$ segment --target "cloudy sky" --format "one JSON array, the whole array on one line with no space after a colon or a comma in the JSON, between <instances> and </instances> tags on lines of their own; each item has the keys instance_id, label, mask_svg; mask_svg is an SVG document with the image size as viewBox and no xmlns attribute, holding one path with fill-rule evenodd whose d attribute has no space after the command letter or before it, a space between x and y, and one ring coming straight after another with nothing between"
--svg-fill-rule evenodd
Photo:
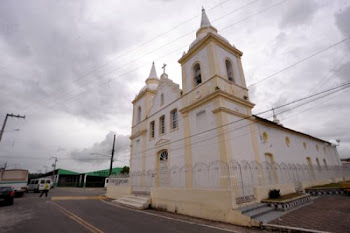
<instances>
[{"instance_id":1,"label":"cloudy sky","mask_svg":"<svg viewBox=\"0 0 350 233\"><path fill-rule=\"evenodd\" d=\"M0 147L0 164L7 162L9 168L26 168L33 172L44 171L54 162L49 157L58 156L58 167L79 171L87 171L108 168L108 158L90 153L110 154L114 133L117 134L117 165L128 165L129 138L131 123L132 101L148 76L152 61L155 61L159 75L163 63L167 63L167 72L170 78L181 85L181 69L177 61L195 38L195 34L200 22L201 6L205 7L210 20L220 33L244 53L242 60L251 100L256 104L255 113L290 102L295 99L325 90L350 81L350 40L343 40L350 37L350 2L346 0L221 0L190 1L178 0L119 1L4 1L0 4L0 121L5 118L6 113L25 115L26 119L9 118ZM350 157L350 107L349 89L337 93L278 115L285 126L328 140L340 139L339 153L341 157Z\"/></svg>"}]
</instances>

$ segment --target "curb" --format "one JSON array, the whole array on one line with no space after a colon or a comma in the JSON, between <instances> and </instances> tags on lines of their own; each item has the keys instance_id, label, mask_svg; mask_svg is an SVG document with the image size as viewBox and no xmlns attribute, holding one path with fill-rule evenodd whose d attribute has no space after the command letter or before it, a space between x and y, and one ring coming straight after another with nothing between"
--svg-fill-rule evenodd
<instances>
[{"instance_id":1,"label":"curb","mask_svg":"<svg viewBox=\"0 0 350 233\"><path fill-rule=\"evenodd\" d=\"M281 232L296 233L328 233L330 232L316 230L312 229L301 228L295 227L286 226L271 224L263 224L262 227L264 229L272 232L275 231Z\"/></svg>"}]
</instances>

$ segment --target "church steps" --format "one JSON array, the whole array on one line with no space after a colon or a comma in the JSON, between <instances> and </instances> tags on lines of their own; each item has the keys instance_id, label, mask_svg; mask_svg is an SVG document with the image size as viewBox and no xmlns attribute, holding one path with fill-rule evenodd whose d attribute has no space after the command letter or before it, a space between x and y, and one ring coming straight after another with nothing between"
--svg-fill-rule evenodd
<instances>
[{"instance_id":1,"label":"church steps","mask_svg":"<svg viewBox=\"0 0 350 233\"><path fill-rule=\"evenodd\" d=\"M256 203L256 204L243 207L240 210L242 214L244 214L250 211L252 211L266 206L266 204L262 203Z\"/></svg>"},{"instance_id":2,"label":"church steps","mask_svg":"<svg viewBox=\"0 0 350 233\"><path fill-rule=\"evenodd\" d=\"M247 213L245 214L251 217L252 219L256 219L258 217L269 213L275 211L273 207L261 207L263 208L259 208L254 210Z\"/></svg>"},{"instance_id":3,"label":"church steps","mask_svg":"<svg viewBox=\"0 0 350 233\"><path fill-rule=\"evenodd\" d=\"M150 197L131 196L126 197L122 198L121 198L117 200L112 201L122 205L132 208L137 209L147 209L149 206L151 202L150 201Z\"/></svg>"},{"instance_id":4,"label":"church steps","mask_svg":"<svg viewBox=\"0 0 350 233\"><path fill-rule=\"evenodd\" d=\"M253 205L244 207L240 209L241 213L245 215L251 217L249 218L255 219L259 217L267 214L274 211L274 208L267 205L267 204L262 203L258 203Z\"/></svg>"}]
</instances>

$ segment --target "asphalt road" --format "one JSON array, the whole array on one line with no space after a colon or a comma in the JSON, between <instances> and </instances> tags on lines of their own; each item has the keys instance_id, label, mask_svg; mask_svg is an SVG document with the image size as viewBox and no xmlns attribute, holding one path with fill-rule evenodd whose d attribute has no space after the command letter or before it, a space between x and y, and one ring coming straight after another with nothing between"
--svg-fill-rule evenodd
<instances>
[{"instance_id":1,"label":"asphalt road","mask_svg":"<svg viewBox=\"0 0 350 233\"><path fill-rule=\"evenodd\" d=\"M170 233L177 232L199 232L203 233L208 232L220 233L225 232L256 232L257 230L245 228L234 227L223 229L217 225L211 225L205 222L192 221L189 219L177 218L158 211L136 211L124 207L116 206L107 200L101 200L99 195L104 194L104 189L69 189L57 188L50 191L48 199L44 197L40 198L38 193L29 193L20 198L16 198L13 206L5 206L0 203L0 232L48 232L52 233L73 232L92 232L96 233L109 232L135 233L136 232L165 232Z\"/></svg>"}]
</instances>

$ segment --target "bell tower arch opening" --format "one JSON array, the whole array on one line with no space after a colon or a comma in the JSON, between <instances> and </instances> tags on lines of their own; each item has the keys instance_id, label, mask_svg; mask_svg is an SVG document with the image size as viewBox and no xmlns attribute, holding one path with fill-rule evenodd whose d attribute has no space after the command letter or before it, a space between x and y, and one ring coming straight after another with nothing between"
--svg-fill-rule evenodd
<instances>
[{"instance_id":1,"label":"bell tower arch opening","mask_svg":"<svg viewBox=\"0 0 350 233\"><path fill-rule=\"evenodd\" d=\"M225 59L225 63L226 69L227 77L229 81L235 82L234 78L234 74L232 64L230 60L229 59Z\"/></svg>"},{"instance_id":2,"label":"bell tower arch opening","mask_svg":"<svg viewBox=\"0 0 350 233\"><path fill-rule=\"evenodd\" d=\"M202 83L201 68L199 63L196 63L193 67L193 74L194 86L196 86Z\"/></svg>"}]
</instances>

